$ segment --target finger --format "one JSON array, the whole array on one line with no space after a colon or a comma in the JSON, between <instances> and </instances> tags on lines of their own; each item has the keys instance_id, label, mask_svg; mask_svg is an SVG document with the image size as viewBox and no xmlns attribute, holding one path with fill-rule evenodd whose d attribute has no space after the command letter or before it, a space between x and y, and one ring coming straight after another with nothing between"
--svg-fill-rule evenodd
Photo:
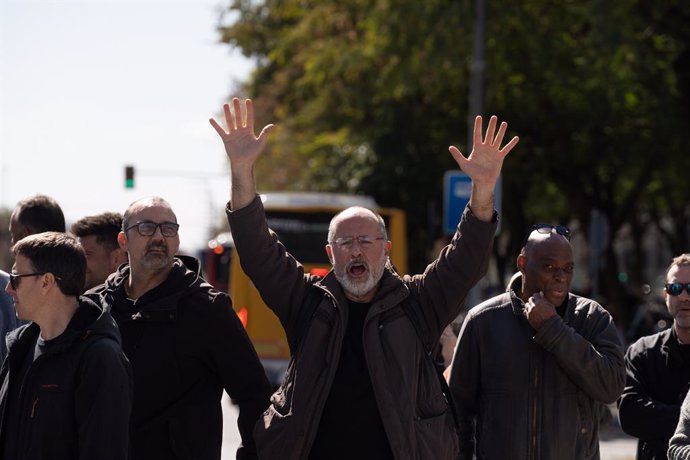
<instances>
[{"instance_id":1,"label":"finger","mask_svg":"<svg viewBox=\"0 0 690 460\"><path fill-rule=\"evenodd\" d=\"M473 145L478 145L482 143L482 125L483 121L481 115L477 115L475 119L473 135Z\"/></svg>"},{"instance_id":2,"label":"finger","mask_svg":"<svg viewBox=\"0 0 690 460\"><path fill-rule=\"evenodd\" d=\"M511 139L511 140L504 148L499 151L504 157L517 145L519 141L519 137L517 136L516 136Z\"/></svg>"},{"instance_id":3,"label":"finger","mask_svg":"<svg viewBox=\"0 0 690 460\"><path fill-rule=\"evenodd\" d=\"M243 126L242 121L242 112L240 102L241 101L237 98L233 98L234 123L235 129L239 129Z\"/></svg>"},{"instance_id":4,"label":"finger","mask_svg":"<svg viewBox=\"0 0 690 460\"><path fill-rule=\"evenodd\" d=\"M500 148L500 146L502 142L507 128L507 124L506 122L502 122L496 135L496 136L491 145Z\"/></svg>"},{"instance_id":5,"label":"finger","mask_svg":"<svg viewBox=\"0 0 690 460\"><path fill-rule=\"evenodd\" d=\"M451 154L462 169L462 165L466 164L468 160L466 158L459 149L453 146L449 146L449 150Z\"/></svg>"},{"instance_id":6,"label":"finger","mask_svg":"<svg viewBox=\"0 0 690 460\"><path fill-rule=\"evenodd\" d=\"M257 139L262 147L267 142L268 136L272 130L273 130L274 126L273 124L269 124L264 127L261 132L258 138Z\"/></svg>"},{"instance_id":7,"label":"finger","mask_svg":"<svg viewBox=\"0 0 690 460\"><path fill-rule=\"evenodd\" d=\"M214 118L210 118L209 121L210 123L219 135L223 138L227 135L227 132L218 124Z\"/></svg>"},{"instance_id":8,"label":"finger","mask_svg":"<svg viewBox=\"0 0 690 460\"><path fill-rule=\"evenodd\" d=\"M487 143L491 144L494 137L495 130L497 121L497 117L495 116L491 116L488 126L485 138L483 143Z\"/></svg>"},{"instance_id":9,"label":"finger","mask_svg":"<svg viewBox=\"0 0 690 460\"><path fill-rule=\"evenodd\" d=\"M224 109L224 114L228 133L234 129L234 124L232 114L230 109L230 105L226 103L223 107Z\"/></svg>"},{"instance_id":10,"label":"finger","mask_svg":"<svg viewBox=\"0 0 690 460\"><path fill-rule=\"evenodd\" d=\"M254 119L253 104L251 99L246 99L245 102L246 121L246 125L249 129L252 135L254 135Z\"/></svg>"}]
</instances>

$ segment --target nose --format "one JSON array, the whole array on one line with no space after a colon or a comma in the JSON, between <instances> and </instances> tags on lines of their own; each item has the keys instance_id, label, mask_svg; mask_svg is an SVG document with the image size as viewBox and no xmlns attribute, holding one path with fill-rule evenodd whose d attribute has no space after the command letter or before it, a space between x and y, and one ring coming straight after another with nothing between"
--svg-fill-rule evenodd
<instances>
[{"instance_id":1,"label":"nose","mask_svg":"<svg viewBox=\"0 0 690 460\"><path fill-rule=\"evenodd\" d=\"M351 257L358 257L362 254L362 250L360 244L356 239L352 243L352 247L350 253Z\"/></svg>"},{"instance_id":2,"label":"nose","mask_svg":"<svg viewBox=\"0 0 690 460\"><path fill-rule=\"evenodd\" d=\"M559 280L563 280L567 277L567 273L565 268L558 267L560 268L555 268L553 273L554 277L555 278Z\"/></svg>"}]
</instances>

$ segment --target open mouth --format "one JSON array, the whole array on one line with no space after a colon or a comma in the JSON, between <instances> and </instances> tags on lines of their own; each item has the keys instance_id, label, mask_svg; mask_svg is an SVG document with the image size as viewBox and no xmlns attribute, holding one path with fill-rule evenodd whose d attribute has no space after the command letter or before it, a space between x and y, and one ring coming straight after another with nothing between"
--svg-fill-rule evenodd
<instances>
[{"instance_id":1,"label":"open mouth","mask_svg":"<svg viewBox=\"0 0 690 460\"><path fill-rule=\"evenodd\" d=\"M366 266L366 265L358 263L353 263L348 269L348 273L351 277L358 278L366 275L366 274L368 270Z\"/></svg>"}]
</instances>

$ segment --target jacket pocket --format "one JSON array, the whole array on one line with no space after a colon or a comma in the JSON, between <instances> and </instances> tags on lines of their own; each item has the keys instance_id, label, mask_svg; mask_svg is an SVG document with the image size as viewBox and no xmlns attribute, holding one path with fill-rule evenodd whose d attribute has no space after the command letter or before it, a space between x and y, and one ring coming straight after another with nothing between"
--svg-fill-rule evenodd
<instances>
[{"instance_id":1,"label":"jacket pocket","mask_svg":"<svg viewBox=\"0 0 690 460\"><path fill-rule=\"evenodd\" d=\"M605 408L604 404L592 400L583 392L578 390L577 395L577 404L579 416L578 419L578 428L577 437L579 441L577 444L581 447L585 459L593 458L598 449L598 441L599 421Z\"/></svg>"},{"instance_id":2,"label":"jacket pocket","mask_svg":"<svg viewBox=\"0 0 690 460\"><path fill-rule=\"evenodd\" d=\"M425 418L417 417L414 424L418 458L423 459L454 460L459 452L458 441L458 437L455 431L451 415L447 409L439 415Z\"/></svg>"}]
</instances>

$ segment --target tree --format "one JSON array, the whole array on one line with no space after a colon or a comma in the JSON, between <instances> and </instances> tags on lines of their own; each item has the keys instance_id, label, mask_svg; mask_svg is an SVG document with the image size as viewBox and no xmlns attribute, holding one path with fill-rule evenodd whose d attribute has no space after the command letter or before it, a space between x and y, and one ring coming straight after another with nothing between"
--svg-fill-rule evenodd
<instances>
[{"instance_id":1,"label":"tree","mask_svg":"<svg viewBox=\"0 0 690 460\"><path fill-rule=\"evenodd\" d=\"M522 140L504 166L503 232L495 250L500 280L508 273L527 228L534 222L576 222L587 233L593 209L602 213L614 238L623 227L633 225L638 238L663 215L672 219L666 233L687 239L689 186L678 163L688 127L688 23L690 7L680 2L655 2L634 0L573 2L500 0L490 4L487 27L486 114L497 113ZM280 128L261 167L275 169L277 164L289 164L291 187L372 194L382 205L404 208L410 217L411 267L420 270L438 227L426 214L440 209L442 172L457 167L446 151L448 144L463 146L467 121L474 114L466 114L470 52L472 7L470 1L317 1L271 0L256 2L237 0L227 10L239 15L221 22L222 39L258 60L258 68L246 87L267 120L276 121ZM606 305L625 323L626 314L616 254L610 241L604 253L600 282ZM261 188L271 173L265 170L258 175Z\"/></svg>"}]
</instances>

